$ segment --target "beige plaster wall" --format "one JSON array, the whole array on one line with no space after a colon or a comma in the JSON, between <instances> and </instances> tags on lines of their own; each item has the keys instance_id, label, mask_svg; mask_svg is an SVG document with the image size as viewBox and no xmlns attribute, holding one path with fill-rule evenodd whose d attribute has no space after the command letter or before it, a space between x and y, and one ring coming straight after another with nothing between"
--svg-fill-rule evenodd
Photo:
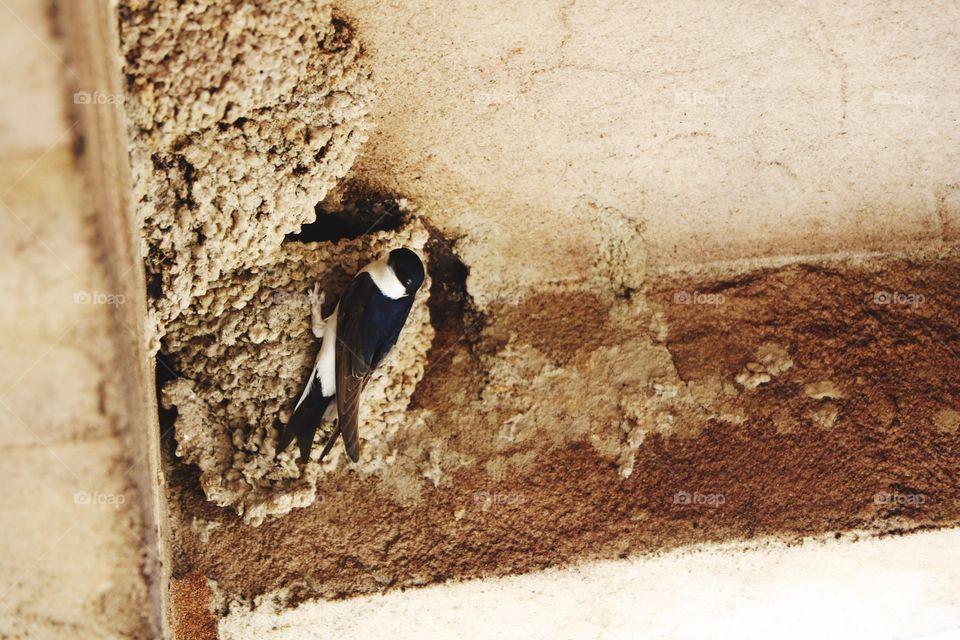
<instances>
[{"instance_id":1,"label":"beige plaster wall","mask_svg":"<svg viewBox=\"0 0 960 640\"><path fill-rule=\"evenodd\" d=\"M144 556L155 552L142 545L141 498L131 477L140 453L125 450L117 433L122 405L110 319L125 302L107 286L95 233L94 216L72 151L78 129L67 88L74 74L62 61L67 57L53 34L47 5L29 0L6 0L0 4L0 74L6 89L0 93L0 348L0 469L3 479L0 504L0 636L14 638L148 638L152 615L141 570Z\"/></svg>"},{"instance_id":2,"label":"beige plaster wall","mask_svg":"<svg viewBox=\"0 0 960 640\"><path fill-rule=\"evenodd\" d=\"M495 3L345 0L336 6L357 32L381 96L370 118L376 126L353 168L353 177L411 199L450 238L471 270L468 287L480 307L501 284L521 288L578 279L595 261L598 211L642 228L645 246L632 251L658 269L722 260L818 253L910 249L957 240L960 223L960 75L954 72L960 49L960 9L954 4L696 2L618 3L596 1ZM140 569L145 547L129 460L115 431L118 388L109 333L112 305L85 302L109 294L91 228L92 213L71 150L76 128L67 108L72 74L51 31L47 4L23 0L1 0L0 77L17 89L0 93L0 242L4 243L0 319L0 457L6 485L0 499L1 558L0 634L31 637L145 637L149 608ZM731 588L744 626L778 605L760 594L775 584L787 608L797 594L831 584L820 604L857 603L876 629L925 634L958 621L952 563L957 536L948 532L818 550L810 557L780 547L746 559L727 551L558 572L332 603L315 602L287 611L234 609L219 625L225 637L321 633L322 623L338 616L363 622L338 628L346 635L413 628L427 619L438 634L450 629L435 614L457 602L479 601L477 624L522 619L532 608L573 612L583 634L624 632L650 625L668 635L680 629L694 594ZM518 611L506 605L532 590L550 594ZM920 588L908 603L895 597L905 578ZM527 621L534 632L554 629L552 619ZM728 601L708 606L717 616L729 612ZM663 607L633 607L647 598Z\"/></svg>"},{"instance_id":3,"label":"beige plaster wall","mask_svg":"<svg viewBox=\"0 0 960 640\"><path fill-rule=\"evenodd\" d=\"M821 1L792 3L671 1L537 0L522 3L394 1L344 0L337 5L356 26L371 61L381 96L373 115L377 126L355 167L359 176L399 192L436 214L450 234L467 234L462 247L467 263L484 253L484 269L471 274L474 288L522 269L528 282L576 276L586 258L577 251L585 234L576 212L584 199L612 208L643 224L652 268L760 256L898 249L956 239L960 213L960 92L960 6L953 2L899 3Z\"/></svg>"}]
</instances>

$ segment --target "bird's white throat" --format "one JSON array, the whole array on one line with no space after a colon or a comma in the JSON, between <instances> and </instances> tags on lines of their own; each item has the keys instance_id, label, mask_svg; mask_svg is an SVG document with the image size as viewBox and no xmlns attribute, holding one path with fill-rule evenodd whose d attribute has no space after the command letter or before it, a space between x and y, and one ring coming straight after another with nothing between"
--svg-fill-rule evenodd
<instances>
[{"instance_id":1,"label":"bird's white throat","mask_svg":"<svg viewBox=\"0 0 960 640\"><path fill-rule=\"evenodd\" d=\"M400 282L391 266L387 262L385 258L368 264L360 273L369 273L375 284L382 293L389 298L394 299L398 299L407 295L407 291Z\"/></svg>"}]
</instances>

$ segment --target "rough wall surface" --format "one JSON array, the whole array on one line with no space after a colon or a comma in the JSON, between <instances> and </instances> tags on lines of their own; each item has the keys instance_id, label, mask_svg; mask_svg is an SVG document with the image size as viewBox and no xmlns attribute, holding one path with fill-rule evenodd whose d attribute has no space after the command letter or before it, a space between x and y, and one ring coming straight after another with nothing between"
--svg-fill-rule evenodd
<instances>
[{"instance_id":1,"label":"rough wall surface","mask_svg":"<svg viewBox=\"0 0 960 640\"><path fill-rule=\"evenodd\" d=\"M320 345L310 330L310 306L307 293L317 281L333 302L339 298L354 273L395 246L406 246L422 252L427 233L413 224L400 232L383 233L330 247L309 243L289 243L269 267L234 274L229 280L210 286L208 304L171 323L164 341L172 368L182 376L164 385L163 403L177 410L176 424L177 455L201 468L201 483L210 500L222 506L235 506L247 522L258 524L269 514L282 514L315 501L317 477L323 472L342 473L347 461L339 444L321 465L317 462L322 446L315 446L305 467L297 461L298 451L292 446L277 460L275 447L282 423L288 422ZM388 463L396 469L398 455L410 461L410 475L416 480L418 462L409 451L398 452L394 444L399 428L405 424L404 411L415 386L422 376L432 335L424 294L415 303L400 343L369 382L361 412L363 460L355 469L365 474L383 471ZM333 425L324 426L319 436L324 443Z\"/></svg>"},{"instance_id":2,"label":"rough wall surface","mask_svg":"<svg viewBox=\"0 0 960 640\"><path fill-rule=\"evenodd\" d=\"M584 297L558 296L523 303L527 308L491 321L475 341L434 317L437 335L410 412L422 418L439 451L458 454L459 466L445 469L437 485L424 481L417 501L404 501L376 479L349 472L321 476L318 490L326 499L254 530L203 500L191 469L180 468L171 482L178 519L205 521L204 532L182 527L177 538L177 572L198 571L241 602L297 602L317 596L334 598L472 577L512 574L591 559L623 557L686 544L775 537L792 543L805 536L856 531L873 535L960 523L960 432L956 418L960 396L957 256L946 255L924 260L880 259L787 266L725 277L686 276L653 282L646 305L661 330L650 337L635 301L623 301L608 312L588 306ZM595 339L570 355L565 335L582 333L579 319L563 312L574 306L604 317L604 335L616 335L614 346ZM519 319L548 310L570 331L527 332Z\"/></svg>"},{"instance_id":3,"label":"rough wall surface","mask_svg":"<svg viewBox=\"0 0 960 640\"><path fill-rule=\"evenodd\" d=\"M113 307L102 300L109 294L96 264L91 216L79 206L83 193L70 150L63 145L53 150L0 159L0 193L4 193L0 229L3 239L4 271L16 281L3 280L2 358L5 365L0 398L0 438L5 489L0 504L3 554L0 569L6 577L0 598L0 635L12 637L140 638L146 632L149 605L140 566L142 534L138 494L129 475L132 467L116 430L120 388L113 372L114 347L106 327Z\"/></svg>"},{"instance_id":4,"label":"rough wall surface","mask_svg":"<svg viewBox=\"0 0 960 640\"><path fill-rule=\"evenodd\" d=\"M359 46L346 24L332 17L330 3L258 2L237 5L214 2L130 2L120 2L120 28L128 90L125 102L131 125L131 156L137 210L143 221L143 248L151 291L150 349L155 352L168 324L206 294L208 286L236 270L271 264L284 236L313 219L313 207L349 168L367 130L363 120L371 99L367 70L357 61Z\"/></svg>"},{"instance_id":5,"label":"rough wall surface","mask_svg":"<svg viewBox=\"0 0 960 640\"><path fill-rule=\"evenodd\" d=\"M350 109L326 103L293 108L297 119L343 122L342 154L330 165L298 123L284 138L270 122L284 120L303 79L350 67L324 43L272 82L241 82L258 74L261 55L291 42L272 38L290 22L321 30L326 21L282 3L243 18L238 26L207 3L124 4L123 47L134 58L171 24L186 25L164 36L199 43L194 27L225 41L224 54L250 67L245 77L221 60L219 50L199 52L161 40L159 48L191 59L130 65L130 103L157 335L175 379L164 386L164 402L176 412L176 442L166 442L176 531L175 589L184 610L232 611L413 587L460 578L512 574L594 558L618 558L686 544L768 536L794 541L804 536L856 530L874 534L958 524L957 328L955 239L957 143L953 66L956 24L940 21L951 7L923 8L908 16L866 5L775 8L744 2L713 11L699 4L610 5L602 2L536 3L496 10L458 2L439 15L424 5L345 0L342 11L358 36L344 50L374 68L382 99L371 118L379 127L353 168L352 180L413 202L399 226L341 241L283 238L314 218L310 210L350 168L369 90L362 72L340 92ZM334 297L348 275L373 254L402 241L426 250L432 281L396 359L370 395L369 437L361 465L273 463L273 442L312 360L304 294L318 278ZM844 258L745 271L662 277L665 267L724 259L803 254L841 251ZM850 258L861 251L932 247L924 261ZM168 96L163 82L173 68L203 71ZM245 110L219 93L235 93L259 107ZM904 58L890 42L919 53ZM182 137L166 118L185 122Z\"/></svg>"},{"instance_id":6,"label":"rough wall surface","mask_svg":"<svg viewBox=\"0 0 960 640\"><path fill-rule=\"evenodd\" d=\"M150 634L151 605L142 573L144 529L133 472L139 452L126 450L120 433L124 385L118 380L111 317L125 301L110 290L86 187L76 164L73 145L80 129L66 87L77 80L56 37L45 3L13 0L0 4L0 74L8 88L0 94L0 342L0 465L4 485L0 498L0 638L145 638Z\"/></svg>"},{"instance_id":7,"label":"rough wall surface","mask_svg":"<svg viewBox=\"0 0 960 640\"><path fill-rule=\"evenodd\" d=\"M488 4L454 0L439 11L428 1L341 0L338 5L362 36L381 96L372 115L377 127L354 167L359 176L437 213L434 223L446 233L464 238L457 250L469 265L482 260L488 268L471 270L470 291L481 292L518 273L528 286L580 273L590 261L570 248L581 245L575 209L585 196L646 225L651 268L762 256L899 249L957 239L960 228L960 77L955 66L960 54L960 6L948 0L908 6L837 0L818 0L782 5L749 0L715 4L696 1L534 0L491 9ZM537 251L529 251L528 236L537 238Z\"/></svg>"},{"instance_id":8,"label":"rough wall surface","mask_svg":"<svg viewBox=\"0 0 960 640\"><path fill-rule=\"evenodd\" d=\"M315 218L314 208L348 170L368 128L365 118L372 96L367 70L358 58L360 47L346 23L334 17L329 3L257 2L235 6L205 2L120 3L120 28L128 87L126 106L131 125L134 184L142 225L150 301L149 350L163 349L162 377L169 378L161 394L166 407L176 411L177 454L202 468L202 484L210 499L221 506L234 506L250 524L313 502L319 466L314 462L301 469L288 454L275 461L274 444L302 386L317 346L308 329L307 291L318 280L334 302L354 272L389 249L403 244L422 251L428 234L418 223L341 244L284 242L284 238ZM400 346L369 387L364 437L368 442L368 474L393 457L391 440L422 370L433 331L426 320L426 294L422 295ZM337 468L337 454L327 464L327 471Z\"/></svg>"}]
</instances>

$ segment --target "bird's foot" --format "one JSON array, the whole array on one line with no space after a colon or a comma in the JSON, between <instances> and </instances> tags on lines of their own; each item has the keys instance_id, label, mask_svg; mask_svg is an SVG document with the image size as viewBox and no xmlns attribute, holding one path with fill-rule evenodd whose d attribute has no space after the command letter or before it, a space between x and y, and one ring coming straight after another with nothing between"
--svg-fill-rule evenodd
<instances>
[{"instance_id":1,"label":"bird's foot","mask_svg":"<svg viewBox=\"0 0 960 640\"><path fill-rule=\"evenodd\" d=\"M319 339L323 337L325 325L325 321L322 315L322 306L325 300L325 293L321 291L319 282L316 282L312 290L307 294L311 307L311 326L313 334Z\"/></svg>"}]
</instances>

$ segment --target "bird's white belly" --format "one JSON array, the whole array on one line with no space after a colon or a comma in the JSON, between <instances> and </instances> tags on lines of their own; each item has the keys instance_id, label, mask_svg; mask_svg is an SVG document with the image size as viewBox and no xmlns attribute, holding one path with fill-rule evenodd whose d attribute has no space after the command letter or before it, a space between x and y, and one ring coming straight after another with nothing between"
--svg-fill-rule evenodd
<instances>
[{"instance_id":1,"label":"bird's white belly","mask_svg":"<svg viewBox=\"0 0 960 640\"><path fill-rule=\"evenodd\" d=\"M338 304L331 316L326 320L321 348L315 365L314 376L320 381L322 396L327 397L336 394L336 369L335 356L336 352Z\"/></svg>"},{"instance_id":2,"label":"bird's white belly","mask_svg":"<svg viewBox=\"0 0 960 640\"><path fill-rule=\"evenodd\" d=\"M319 382L323 397L333 396L336 392L336 365L335 361L336 347L337 321L339 303L329 318L325 320L321 347L316 358L314 366L307 384L300 397L295 408L295 411L310 393L315 383Z\"/></svg>"}]
</instances>

